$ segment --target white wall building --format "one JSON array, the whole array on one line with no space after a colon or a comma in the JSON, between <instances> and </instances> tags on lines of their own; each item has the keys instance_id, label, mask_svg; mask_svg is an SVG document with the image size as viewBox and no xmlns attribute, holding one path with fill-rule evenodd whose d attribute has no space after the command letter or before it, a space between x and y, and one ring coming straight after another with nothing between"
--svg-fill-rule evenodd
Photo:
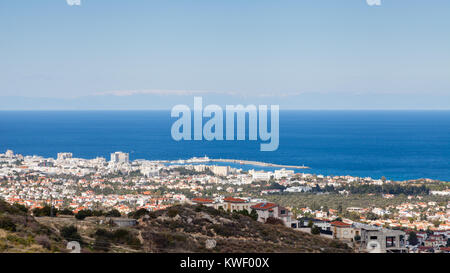
<instances>
[{"instance_id":1,"label":"white wall building","mask_svg":"<svg viewBox=\"0 0 450 273\"><path fill-rule=\"evenodd\" d=\"M217 166L215 165L210 167L211 172L218 176L227 176L230 172L230 167L228 166Z\"/></svg>"},{"instance_id":2,"label":"white wall building","mask_svg":"<svg viewBox=\"0 0 450 273\"><path fill-rule=\"evenodd\" d=\"M114 163L129 163L129 155L128 153L118 152L114 152L116 153L111 153L111 159L110 161Z\"/></svg>"},{"instance_id":3,"label":"white wall building","mask_svg":"<svg viewBox=\"0 0 450 273\"><path fill-rule=\"evenodd\" d=\"M267 181L271 179L272 173L271 172L267 172L261 171L250 170L249 172L252 176L253 181Z\"/></svg>"},{"instance_id":4,"label":"white wall building","mask_svg":"<svg viewBox=\"0 0 450 273\"><path fill-rule=\"evenodd\" d=\"M287 178L291 178L294 174L294 171L292 170L287 170L283 168L284 169L276 170L274 171L274 175L275 179Z\"/></svg>"},{"instance_id":5,"label":"white wall building","mask_svg":"<svg viewBox=\"0 0 450 273\"><path fill-rule=\"evenodd\" d=\"M70 159L74 156L73 155L72 153L58 153L57 156L57 160L61 160Z\"/></svg>"},{"instance_id":6,"label":"white wall building","mask_svg":"<svg viewBox=\"0 0 450 273\"><path fill-rule=\"evenodd\" d=\"M14 152L11 150L7 150L5 154L6 157L10 158L14 157Z\"/></svg>"}]
</instances>

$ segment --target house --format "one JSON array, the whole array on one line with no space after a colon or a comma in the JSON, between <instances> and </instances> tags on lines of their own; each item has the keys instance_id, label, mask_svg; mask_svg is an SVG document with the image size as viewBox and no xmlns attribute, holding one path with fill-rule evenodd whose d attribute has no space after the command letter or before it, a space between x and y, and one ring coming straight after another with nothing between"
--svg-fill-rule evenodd
<instances>
[{"instance_id":1,"label":"house","mask_svg":"<svg viewBox=\"0 0 450 273\"><path fill-rule=\"evenodd\" d=\"M433 233L435 234L430 235L426 241L425 242L425 246L427 246L427 241L431 241L434 242L434 246L446 246L447 242L446 236L444 235L440 235Z\"/></svg>"},{"instance_id":2,"label":"house","mask_svg":"<svg viewBox=\"0 0 450 273\"><path fill-rule=\"evenodd\" d=\"M262 202L251 206L251 210L252 209L256 211L258 215L258 219L256 219L260 222L266 222L269 217L277 218L282 220L286 227L292 227L292 222L296 222L294 223L297 224L297 221L292 221L291 216L292 216L291 212L287 209L276 204L274 203Z\"/></svg>"},{"instance_id":3,"label":"house","mask_svg":"<svg viewBox=\"0 0 450 273\"><path fill-rule=\"evenodd\" d=\"M318 220L317 219L308 217L302 217L297 219L299 223L298 227L301 228L301 227L305 228L303 227L308 227L310 224L311 221L313 223Z\"/></svg>"},{"instance_id":4,"label":"house","mask_svg":"<svg viewBox=\"0 0 450 273\"><path fill-rule=\"evenodd\" d=\"M250 214L251 210L251 205L253 205L253 203L249 203L247 200L243 199L230 197L227 197L223 199L223 201L225 205L223 208L223 209L231 212L238 211L247 210Z\"/></svg>"},{"instance_id":5,"label":"house","mask_svg":"<svg viewBox=\"0 0 450 273\"><path fill-rule=\"evenodd\" d=\"M322 231L330 231L331 233L331 223L330 221L317 219L315 218L303 217L298 219L299 223L299 227L307 227L311 224L309 223L312 222L312 225L319 227Z\"/></svg>"},{"instance_id":6,"label":"house","mask_svg":"<svg viewBox=\"0 0 450 273\"><path fill-rule=\"evenodd\" d=\"M330 223L331 225L331 230L333 233L333 238L346 241L353 241L354 237L360 234L356 234L355 230L352 226L352 224L348 224L340 221L335 221Z\"/></svg>"},{"instance_id":7,"label":"house","mask_svg":"<svg viewBox=\"0 0 450 273\"><path fill-rule=\"evenodd\" d=\"M380 229L371 229L361 228L361 249L365 250L371 253L377 253L400 252L407 252L406 243L405 244L406 233L400 230Z\"/></svg>"},{"instance_id":8,"label":"house","mask_svg":"<svg viewBox=\"0 0 450 273\"><path fill-rule=\"evenodd\" d=\"M237 198L231 197L227 197L223 199L223 202L215 202L214 200L206 198L195 198L191 199L191 203L195 204L199 204L217 209L222 209L230 212L246 210L250 213L251 211L251 206L255 203L251 203L244 199Z\"/></svg>"},{"instance_id":9,"label":"house","mask_svg":"<svg viewBox=\"0 0 450 273\"><path fill-rule=\"evenodd\" d=\"M122 218L110 218L110 222L117 226L121 228L127 227L131 227L136 225L137 224L137 220L136 219Z\"/></svg>"},{"instance_id":10,"label":"house","mask_svg":"<svg viewBox=\"0 0 450 273\"><path fill-rule=\"evenodd\" d=\"M434 253L434 249L433 247L419 246L418 249L418 253Z\"/></svg>"},{"instance_id":11,"label":"house","mask_svg":"<svg viewBox=\"0 0 450 273\"><path fill-rule=\"evenodd\" d=\"M440 247L439 250L440 253L450 253L450 247Z\"/></svg>"},{"instance_id":12,"label":"house","mask_svg":"<svg viewBox=\"0 0 450 273\"><path fill-rule=\"evenodd\" d=\"M190 201L194 204L208 205L213 203L214 201L215 200L204 198L194 198Z\"/></svg>"}]
</instances>

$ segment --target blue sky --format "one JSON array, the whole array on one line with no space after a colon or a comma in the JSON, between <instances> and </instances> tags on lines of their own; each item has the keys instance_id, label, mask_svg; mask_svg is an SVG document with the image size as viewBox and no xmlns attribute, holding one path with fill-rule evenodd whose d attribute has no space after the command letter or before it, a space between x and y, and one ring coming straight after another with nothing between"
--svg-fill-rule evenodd
<instances>
[{"instance_id":1,"label":"blue sky","mask_svg":"<svg viewBox=\"0 0 450 273\"><path fill-rule=\"evenodd\" d=\"M192 102L192 95L203 95L208 103L234 102L257 103L279 103L282 108L323 109L450 109L450 0L382 0L380 6L369 6L365 0L298 0L294 1L254 0L163 0L159 1L123 0L81 0L81 5L68 5L65 0L2 0L0 6L0 109L138 109L169 108L180 101Z\"/></svg>"}]
</instances>

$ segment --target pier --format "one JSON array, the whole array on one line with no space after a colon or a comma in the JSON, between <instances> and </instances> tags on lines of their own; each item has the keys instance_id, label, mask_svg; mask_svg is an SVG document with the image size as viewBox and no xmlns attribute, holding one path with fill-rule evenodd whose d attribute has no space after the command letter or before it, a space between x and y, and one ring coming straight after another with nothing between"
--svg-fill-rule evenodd
<instances>
[{"instance_id":1,"label":"pier","mask_svg":"<svg viewBox=\"0 0 450 273\"><path fill-rule=\"evenodd\" d=\"M262 162L256 161L243 160L229 159L210 159L210 161L214 162L231 163L245 165L250 165L266 167L286 168L295 169L310 169L310 167L302 165L303 166L289 165L285 165L269 163Z\"/></svg>"}]
</instances>

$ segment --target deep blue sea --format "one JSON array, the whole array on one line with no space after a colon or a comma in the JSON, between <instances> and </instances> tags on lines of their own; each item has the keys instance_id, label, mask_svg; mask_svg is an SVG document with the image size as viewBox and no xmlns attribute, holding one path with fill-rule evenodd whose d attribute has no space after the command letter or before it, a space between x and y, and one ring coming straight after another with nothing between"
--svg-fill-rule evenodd
<instances>
[{"instance_id":1,"label":"deep blue sea","mask_svg":"<svg viewBox=\"0 0 450 273\"><path fill-rule=\"evenodd\" d=\"M311 166L306 172L328 175L348 175L378 178L384 176L390 179L402 180L420 178L429 178L450 181L450 111L280 111L280 148L274 152L260 152L260 141L186 141L176 142L171 138L170 129L175 119L171 118L169 111L0 111L0 152L11 149L24 155L41 155L47 157L56 157L57 152L72 152L75 157L90 158L101 156L108 158L110 153L116 151L129 152L131 159L185 159L195 156L208 156L214 158L226 158L252 160L282 164Z\"/></svg>"}]
</instances>

